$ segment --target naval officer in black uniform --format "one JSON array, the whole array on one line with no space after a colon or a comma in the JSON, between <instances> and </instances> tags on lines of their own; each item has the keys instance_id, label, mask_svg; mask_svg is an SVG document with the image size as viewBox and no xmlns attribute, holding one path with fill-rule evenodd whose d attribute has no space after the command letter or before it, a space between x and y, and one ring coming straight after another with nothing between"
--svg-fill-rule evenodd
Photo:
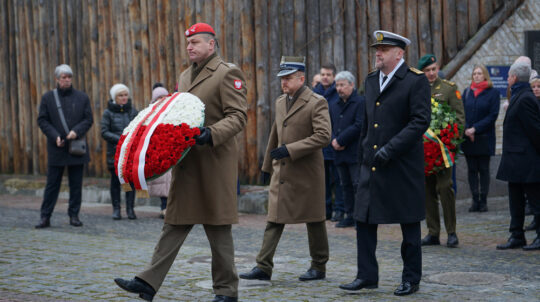
<instances>
[{"instance_id":1,"label":"naval officer in black uniform","mask_svg":"<svg viewBox=\"0 0 540 302\"><path fill-rule=\"evenodd\" d=\"M376 70L368 75L365 81L366 108L359 152L360 174L355 204L354 217L357 223L357 255L358 271L355 281L339 286L346 290L359 290L363 288L376 288L378 284L378 264L375 256L377 240L377 224L400 224L403 236L401 251L404 264L401 283L395 291L394 295L407 295L418 291L421 277L421 238L420 223L425 217L424 157L422 136L429 126L431 116L430 99L430 88L428 80L422 72L407 65L403 60L405 49L411 41L401 36L387 31L374 31L376 42L371 46L376 48Z\"/></svg>"}]
</instances>

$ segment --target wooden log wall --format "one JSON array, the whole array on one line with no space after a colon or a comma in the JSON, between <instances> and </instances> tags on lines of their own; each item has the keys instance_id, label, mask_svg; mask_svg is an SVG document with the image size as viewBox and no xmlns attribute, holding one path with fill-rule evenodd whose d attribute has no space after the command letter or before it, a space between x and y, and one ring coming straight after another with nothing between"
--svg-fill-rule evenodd
<instances>
[{"instance_id":1,"label":"wooden log wall","mask_svg":"<svg viewBox=\"0 0 540 302\"><path fill-rule=\"evenodd\" d=\"M374 65L374 51L368 46L373 42L372 33L376 29L390 30L409 37L412 41L405 60L414 67L420 55L433 52L443 64L449 61L480 28L503 4L502 0L227 0L46 0L7 0L0 3L0 173L46 174L46 141L36 122L41 95L55 86L54 69L59 64L68 63L74 71L74 87L86 92L91 99L95 122L88 135L92 161L87 170L88 175L103 176L108 174L106 167L106 145L100 135L99 122L108 100L110 87L119 81L130 87L134 105L140 110L148 104L153 83L162 82L170 91L174 89L179 74L189 66L184 32L192 23L205 22L213 25L219 40L221 57L241 67L247 77L249 110L247 127L241 135L242 147L240 173L242 182L256 183L274 113L274 101L281 92L276 75L281 55L303 55L307 57L308 83L322 63L333 62L339 70L348 70L356 74L360 84Z\"/></svg>"}]
</instances>

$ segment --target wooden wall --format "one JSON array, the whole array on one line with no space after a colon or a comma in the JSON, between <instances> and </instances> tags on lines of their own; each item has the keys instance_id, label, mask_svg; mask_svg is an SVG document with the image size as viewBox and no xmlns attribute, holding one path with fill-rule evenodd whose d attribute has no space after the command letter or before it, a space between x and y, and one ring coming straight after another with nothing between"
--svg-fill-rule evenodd
<instances>
[{"instance_id":1,"label":"wooden wall","mask_svg":"<svg viewBox=\"0 0 540 302\"><path fill-rule=\"evenodd\" d=\"M243 182L256 182L274 113L274 99L282 93L276 75L281 55L305 55L307 59L309 81L322 63L333 62L339 71L346 69L357 75L360 83L373 66L372 31L379 29L390 30L406 36L413 42L407 52L407 62L414 67L420 55L433 52L444 64L450 60L503 3L503 0L210 0L41 0L7 0L0 3L0 173L46 173L46 141L36 122L41 95L55 86L54 67L65 62L74 69L74 87L86 92L91 98L95 122L88 135L92 160L87 175L107 175L105 158L106 146L100 135L99 122L108 99L110 86L119 82L125 83L131 90L135 106L140 109L149 103L152 83L163 82L169 90L173 89L179 75L189 64L185 51L184 30L195 22L207 22L213 26L219 39L221 57L240 66L247 78L249 111L247 127L242 135L241 178Z\"/></svg>"}]
</instances>

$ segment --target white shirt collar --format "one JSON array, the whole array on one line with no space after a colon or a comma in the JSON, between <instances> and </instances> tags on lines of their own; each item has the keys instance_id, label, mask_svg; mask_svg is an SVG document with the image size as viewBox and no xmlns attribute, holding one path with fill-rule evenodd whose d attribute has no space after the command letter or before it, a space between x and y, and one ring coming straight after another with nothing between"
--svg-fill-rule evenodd
<instances>
[{"instance_id":1,"label":"white shirt collar","mask_svg":"<svg viewBox=\"0 0 540 302\"><path fill-rule=\"evenodd\" d=\"M381 93L382 91L387 85L390 81L395 73L398 69L404 62L404 59L402 58L395 67L387 76L386 82L382 83L384 75L382 71L380 72L379 73L379 79L380 89Z\"/></svg>"}]
</instances>

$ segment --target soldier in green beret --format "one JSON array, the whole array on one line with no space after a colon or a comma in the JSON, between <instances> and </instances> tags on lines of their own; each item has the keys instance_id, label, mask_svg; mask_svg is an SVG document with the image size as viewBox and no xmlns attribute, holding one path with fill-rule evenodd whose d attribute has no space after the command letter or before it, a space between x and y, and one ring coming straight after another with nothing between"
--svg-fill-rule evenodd
<instances>
[{"instance_id":1,"label":"soldier in green beret","mask_svg":"<svg viewBox=\"0 0 540 302\"><path fill-rule=\"evenodd\" d=\"M458 244L458 239L456 233L456 222L455 193L453 188L452 175L452 167L441 170L433 175L426 176L426 222L429 232L422 240L422 245L439 245L440 223L439 214L438 197L440 197L445 225L448 236L447 247L456 247ZM464 109L460 94L455 83L442 79L438 76L439 68L436 57L432 54L428 54L420 58L418 65L418 69L423 71L428 79L431 87L431 96L439 102L447 103L456 113L457 122L459 126L464 126L465 120Z\"/></svg>"}]
</instances>

